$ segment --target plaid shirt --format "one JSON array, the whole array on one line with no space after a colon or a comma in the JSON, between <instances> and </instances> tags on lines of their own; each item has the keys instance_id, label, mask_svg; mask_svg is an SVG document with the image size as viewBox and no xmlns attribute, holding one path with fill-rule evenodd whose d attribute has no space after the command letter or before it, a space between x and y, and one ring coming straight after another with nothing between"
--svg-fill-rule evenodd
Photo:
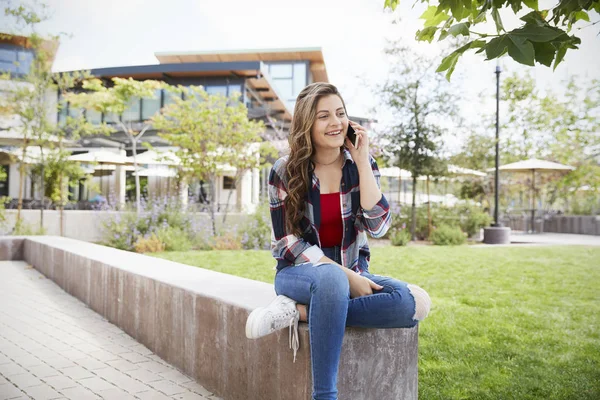
<instances>
[{"instance_id":1,"label":"plaid shirt","mask_svg":"<svg viewBox=\"0 0 600 400\"><path fill-rule=\"evenodd\" d=\"M287 266L308 263L316 264L324 255L318 233L321 217L319 180L313 172L308 195L305 214L300 224L304 236L298 237L287 230L285 220L285 209L284 200L287 195L287 175L285 166L289 156L285 156L276 161L270 173L268 187L272 225L271 251L277 262L277 271ZM341 252L342 265L358 273L369 270L370 252L367 241L367 232L374 238L382 237L390 227L391 221L388 202L383 195L377 204L370 210L364 210L360 205L359 176L357 167L348 150L344 149L344 160L340 193L343 229ZM375 160L370 156L371 167L378 186L380 185L380 174Z\"/></svg>"}]
</instances>

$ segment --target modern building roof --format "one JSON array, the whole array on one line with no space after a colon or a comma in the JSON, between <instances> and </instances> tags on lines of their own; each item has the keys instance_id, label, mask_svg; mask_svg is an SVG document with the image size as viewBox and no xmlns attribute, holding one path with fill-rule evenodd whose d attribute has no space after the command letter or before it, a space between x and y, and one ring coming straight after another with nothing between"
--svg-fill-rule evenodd
<instances>
[{"instance_id":1,"label":"modern building roof","mask_svg":"<svg viewBox=\"0 0 600 400\"><path fill-rule=\"evenodd\" d=\"M31 39L26 36L15 35L3 32L0 32L0 43L18 46L27 49L31 49L32 47ZM59 46L59 40L42 40L41 47L48 52L49 57L48 62L52 64Z\"/></svg>"},{"instance_id":2,"label":"modern building roof","mask_svg":"<svg viewBox=\"0 0 600 400\"><path fill-rule=\"evenodd\" d=\"M288 61L309 61L309 68L312 73L315 82L329 82L321 47L311 47L309 48L256 49L224 50L200 51L172 52L156 52L155 55L160 63L171 63L218 62L259 61L267 62Z\"/></svg>"},{"instance_id":3,"label":"modern building roof","mask_svg":"<svg viewBox=\"0 0 600 400\"><path fill-rule=\"evenodd\" d=\"M292 117L291 113L269 77L266 65L261 61L235 61L231 62L195 62L114 67L94 69L90 71L93 76L100 77L118 77L138 79L155 79L197 77L230 77L245 78L247 86L262 100L279 119L290 121Z\"/></svg>"}]
</instances>

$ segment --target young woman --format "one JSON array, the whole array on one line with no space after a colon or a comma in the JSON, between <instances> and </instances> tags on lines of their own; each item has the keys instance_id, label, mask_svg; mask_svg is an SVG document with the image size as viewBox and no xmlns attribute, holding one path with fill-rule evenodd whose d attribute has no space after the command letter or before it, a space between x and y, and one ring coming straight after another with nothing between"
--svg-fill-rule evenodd
<instances>
[{"instance_id":1,"label":"young woman","mask_svg":"<svg viewBox=\"0 0 600 400\"><path fill-rule=\"evenodd\" d=\"M254 310L247 319L246 332L247 338L257 338L290 326L290 344L294 350L294 361L298 344L297 321L308 321L312 364L313 400L337 399L337 374L345 326L373 328L396 328L413 327L428 314L431 302L427 293L420 287L369 272L370 253L366 233L376 238L384 235L390 226L389 206L379 187L379 172L375 160L369 155L369 138L364 128L348 119L342 98L335 86L325 83L313 83L302 90L297 99L289 136L290 154L278 160L273 167L269 179L269 196L273 230L272 253L277 262L275 289L278 296L269 306ZM349 123L357 134L356 148L346 137Z\"/></svg>"}]
</instances>

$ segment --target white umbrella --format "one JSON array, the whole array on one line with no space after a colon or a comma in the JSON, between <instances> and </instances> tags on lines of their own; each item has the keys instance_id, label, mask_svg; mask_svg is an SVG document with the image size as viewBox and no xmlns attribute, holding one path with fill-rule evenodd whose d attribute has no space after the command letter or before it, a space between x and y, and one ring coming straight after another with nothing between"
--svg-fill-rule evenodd
<instances>
[{"instance_id":1,"label":"white umbrella","mask_svg":"<svg viewBox=\"0 0 600 400\"><path fill-rule=\"evenodd\" d=\"M105 150L100 150L96 151L91 151L87 153L79 154L70 156L68 160L85 163L100 163L100 170L104 170L104 164L115 165L122 165L127 163L127 157L121 154ZM100 182L101 192L103 189L102 171L100 176L101 180Z\"/></svg>"},{"instance_id":2,"label":"white umbrella","mask_svg":"<svg viewBox=\"0 0 600 400\"><path fill-rule=\"evenodd\" d=\"M170 151L158 152L150 150L143 153L136 155L136 161L138 164L153 165L180 165L181 161L179 157L176 156L176 154ZM127 162L133 165L133 156L129 156L131 157L127 157Z\"/></svg>"},{"instance_id":3,"label":"white umbrella","mask_svg":"<svg viewBox=\"0 0 600 400\"><path fill-rule=\"evenodd\" d=\"M462 167L460 167L456 165L449 164L448 167L448 172L452 174L459 175L470 175L474 176L485 177L486 173L479 171Z\"/></svg>"},{"instance_id":4,"label":"white umbrella","mask_svg":"<svg viewBox=\"0 0 600 400\"><path fill-rule=\"evenodd\" d=\"M532 232L534 232L535 208L535 173L538 172L544 173L562 171L570 171L575 169L575 167L570 166L554 162L532 158L530 159L500 166L498 170L520 173L531 173L532 177L532 198L531 221Z\"/></svg>"},{"instance_id":5,"label":"white umbrella","mask_svg":"<svg viewBox=\"0 0 600 400\"><path fill-rule=\"evenodd\" d=\"M141 168L136 174L134 171L134 175L137 174L138 176L153 177L166 177L168 178L175 177L177 173L174 170L170 169L162 169L154 168L156 169L151 169Z\"/></svg>"},{"instance_id":6,"label":"white umbrella","mask_svg":"<svg viewBox=\"0 0 600 400\"><path fill-rule=\"evenodd\" d=\"M71 156L70 155L69 160L74 161L90 163L110 164L117 165L126 164L128 161L126 156L116 153L104 150L100 150Z\"/></svg>"}]
</instances>

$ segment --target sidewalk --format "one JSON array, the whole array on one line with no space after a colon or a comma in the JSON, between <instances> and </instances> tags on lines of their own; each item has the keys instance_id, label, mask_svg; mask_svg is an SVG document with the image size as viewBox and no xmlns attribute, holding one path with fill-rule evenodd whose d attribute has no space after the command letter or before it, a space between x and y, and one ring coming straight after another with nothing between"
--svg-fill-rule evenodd
<instances>
[{"instance_id":1,"label":"sidewalk","mask_svg":"<svg viewBox=\"0 0 600 400\"><path fill-rule=\"evenodd\" d=\"M144 400L149 399L218 400L218 398L191 379L176 370L118 328L90 309L83 303L71 296L26 263L1 261L0 266L0 400L9 399L111 399L118 400L137 399Z\"/></svg>"},{"instance_id":2,"label":"sidewalk","mask_svg":"<svg viewBox=\"0 0 600 400\"><path fill-rule=\"evenodd\" d=\"M511 234L511 244L528 244L551 245L577 245L600 246L600 236L589 235L554 233L538 233L530 234L519 231L513 231Z\"/></svg>"}]
</instances>

